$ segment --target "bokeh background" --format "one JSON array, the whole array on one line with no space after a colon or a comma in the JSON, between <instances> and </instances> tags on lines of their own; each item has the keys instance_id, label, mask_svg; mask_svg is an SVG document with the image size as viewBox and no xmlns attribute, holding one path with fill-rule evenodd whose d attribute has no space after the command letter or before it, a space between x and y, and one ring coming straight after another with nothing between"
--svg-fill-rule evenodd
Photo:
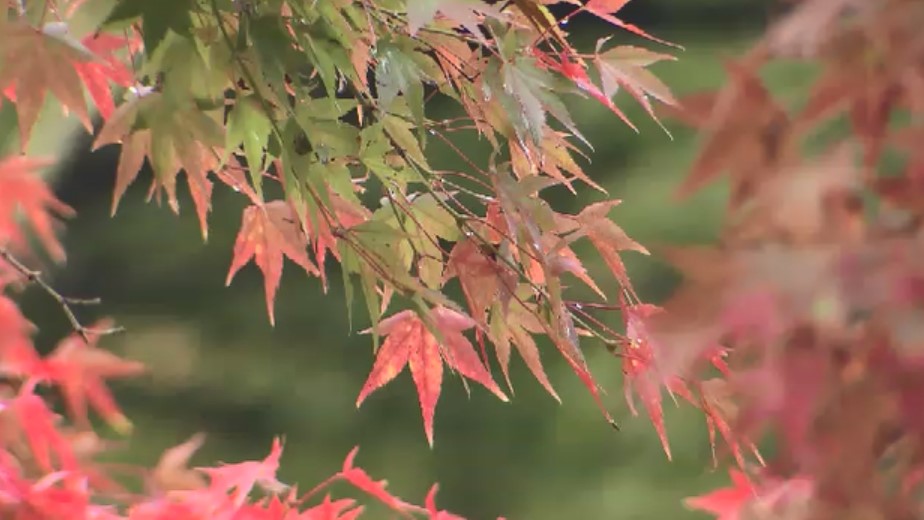
<instances>
[{"instance_id":1,"label":"bokeh background","mask_svg":"<svg viewBox=\"0 0 924 520\"><path fill-rule=\"evenodd\" d=\"M331 270L332 288L324 296L320 282L287 265L276 305L276 328L267 323L260 272L250 264L227 289L224 284L244 198L222 188L215 192L209 242L203 245L187 193L183 191L181 216L144 201L151 173L146 171L124 198L116 218L108 216L118 150L114 146L88 154L89 139L73 126L41 125L35 148L63 159L54 174L58 195L78 210L78 217L68 222L65 243L70 255L67 265L54 272L53 284L65 295L102 297L102 307L81 310L85 321L102 314L114 316L130 332L104 340L104 346L149 364L148 376L116 385L117 397L137 426L119 458L153 465L163 450L202 430L209 438L193 464L264 457L274 435L285 434L286 446L280 477L307 487L333 473L352 446L361 445L358 462L378 478L388 477L392 491L411 500L421 500L432 482L440 482L439 505L471 518L552 519L560 518L691 519L706 517L683 509L681 499L725 484L728 474L713 469L703 417L685 403L675 407L666 399L666 421L675 460L667 461L647 417L632 418L622 397L620 364L597 345L585 350L598 381L609 391L605 401L623 428L617 433L602 420L588 393L559 356L546 355L546 369L565 404L557 405L516 358L511 368L516 397L505 405L476 385L469 398L456 376L447 377L436 415L436 447L427 448L414 389L407 371L356 410L354 400L372 364L371 338L355 333L367 326L361 308L351 331L338 274ZM616 101L642 130L638 136L595 102L572 98L573 115L596 149L585 171L624 203L612 214L632 237L647 245L705 242L713 237L725 203L721 185L678 203L672 193L693 160L699 141L694 132L667 121L673 141L622 92ZM659 63L653 70L680 96L722 83L722 60L736 55L758 36L779 7L771 0L637 0L624 8L623 18L684 47L676 62ZM641 294L652 302L665 298L677 279L657 258L626 255L632 278ZM22 295L26 314L41 326L38 341L46 349L69 330L59 311L37 290ZM577 17L568 26L580 49L591 51L597 38L613 31L589 18ZM768 80L781 93L799 85L802 71L784 67L771 71ZM555 194L556 209L572 211L603 196L584 188L577 196ZM8 104L0 110L0 142L9 142L16 121ZM603 265L588 246L576 248L590 270L605 281ZM430 150L433 164L465 166L435 142ZM675 52L618 31L613 41ZM465 148L476 160L482 150L473 140ZM390 518L385 510L371 506L371 518Z\"/></svg>"}]
</instances>

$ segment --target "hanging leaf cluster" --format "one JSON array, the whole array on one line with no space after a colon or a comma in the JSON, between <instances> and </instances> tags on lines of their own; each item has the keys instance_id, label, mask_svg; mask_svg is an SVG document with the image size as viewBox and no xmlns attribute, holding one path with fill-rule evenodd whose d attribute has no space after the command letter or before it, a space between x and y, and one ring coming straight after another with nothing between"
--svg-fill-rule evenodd
<instances>
[{"instance_id":1,"label":"hanging leaf cluster","mask_svg":"<svg viewBox=\"0 0 924 520\"><path fill-rule=\"evenodd\" d=\"M347 499L305 506L319 488L302 496L275 479L282 447L277 442L266 460L192 470L186 466L201 437L167 451L148 477L153 495L110 507L124 494L91 460L102 448L88 418L90 408L123 433L131 427L107 389L106 380L137 375L144 367L96 347L100 337L119 329L106 321L89 328L80 324L70 307L85 303L59 295L30 264L37 258L22 224L27 222L53 261L66 259L56 229L74 211L56 198L41 177L50 161L26 154L44 118L76 117L94 137L93 149L118 145L119 157L112 202L113 215L132 183L150 182L148 194L178 213L187 192L203 238L207 241L214 192L229 189L246 202L225 283L252 262L263 274L269 323L286 262L328 286L339 277L351 314L354 300L367 310L374 362L356 405L408 367L418 391L426 438L433 445L435 409L447 371L479 384L504 401L513 393L510 372L513 350L555 400L559 398L543 362L560 355L583 382L607 419L612 420L583 353L592 340L618 354L632 345L631 337L612 331L572 298L575 281L594 290L602 307L622 311L628 321L640 304L621 260L625 251L648 253L607 216L618 201L602 201L572 215L553 210L542 191L560 185L574 193L583 185L603 191L579 166L589 142L578 130L566 106L568 96L591 98L635 128L612 99L623 88L654 118L654 103L676 104L669 90L647 67L673 57L635 45L615 45L603 37L590 55L574 49L562 23L577 15L600 19L645 44L671 46L617 16L626 1L554 2L530 0L488 3L475 0L162 0L11 0L0 6L0 102L13 105L19 147L0 159L0 372L10 383L0 405L0 418L6 417L0 461L0 508L25 512L16 518L46 518L67 513L74 518L355 518L362 510ZM31 327L5 293L30 283L57 299L75 331L49 356L39 356L30 338ZM353 453L334 479L345 479L402 515L456 518L434 506L435 486L422 507L402 502L352 464ZM594 280L571 248L582 240L597 248L611 278ZM465 166L458 170L435 168L428 150L435 144L455 151ZM471 134L491 145L489 157L467 157L456 144ZM38 389L49 385L62 395L68 423L61 423ZM558 21L548 7L554 3L567 14ZM251 499L252 490L263 490L265 498Z\"/></svg>"}]
</instances>

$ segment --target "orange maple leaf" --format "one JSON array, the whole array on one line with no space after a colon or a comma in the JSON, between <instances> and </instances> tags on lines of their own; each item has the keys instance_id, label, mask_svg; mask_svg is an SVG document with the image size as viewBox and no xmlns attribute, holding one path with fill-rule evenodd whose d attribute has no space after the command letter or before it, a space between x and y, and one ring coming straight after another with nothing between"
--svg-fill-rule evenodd
<instances>
[{"instance_id":1,"label":"orange maple leaf","mask_svg":"<svg viewBox=\"0 0 924 520\"><path fill-rule=\"evenodd\" d=\"M475 322L469 317L443 306L431 310L428 317L442 336L442 345L430 331L422 319L411 310L402 311L380 322L374 332L387 337L379 349L374 365L357 399L357 408L373 392L392 380L408 365L418 392L425 430L429 444L433 446L433 420L436 406L441 390L444 362L465 377L480 383L504 401L508 400L479 358L472 345L461 332L474 326Z\"/></svg>"},{"instance_id":2,"label":"orange maple leaf","mask_svg":"<svg viewBox=\"0 0 924 520\"><path fill-rule=\"evenodd\" d=\"M283 268L283 255L299 265L311 275L319 275L320 271L308 258L306 249L308 244L306 235L299 225L297 213L284 201L277 200L261 205L252 205L244 210L241 227L235 243L232 262L226 281L226 286L230 284L238 270L252 258L264 275L266 302L270 323L274 325L274 298L280 282Z\"/></svg>"}]
</instances>

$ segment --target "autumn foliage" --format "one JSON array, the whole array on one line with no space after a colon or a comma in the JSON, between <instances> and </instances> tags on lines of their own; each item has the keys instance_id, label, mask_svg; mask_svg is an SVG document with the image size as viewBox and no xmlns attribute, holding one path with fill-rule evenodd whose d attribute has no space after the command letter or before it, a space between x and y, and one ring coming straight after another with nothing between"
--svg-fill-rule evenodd
<instances>
[{"instance_id":1,"label":"autumn foliage","mask_svg":"<svg viewBox=\"0 0 924 520\"><path fill-rule=\"evenodd\" d=\"M688 505L727 518L916 518L920 513L924 424L917 416L924 390L919 344L924 290L919 225L924 215L920 117L924 107L924 4L916 0L804 0L793 6L746 56L727 63L728 83L719 90L678 100L647 67L671 59L676 46L618 18L626 0L480 2L476 1L116 0L105 13L92 1L11 0L0 14L0 99L15 106L20 147L0 159L0 468L0 507L4 518L178 518L353 519L364 510L355 500L325 495L328 485L341 479L404 517L458 518L435 505L436 485L419 506L400 499L354 464L355 449L332 478L305 492L276 479L283 446L277 438L264 460L191 469L187 462L205 438L198 434L165 452L157 466L123 475L95 460L109 446L93 431L91 410L120 433L132 429L107 387L107 380L138 375L145 367L100 348L99 341L120 328L106 321L85 327L72 310L85 302L60 295L34 268L42 259L27 237L30 228L51 260L65 261L56 227L74 211L56 198L41 176L51 161L27 154L38 117L75 116L95 137L93 147L120 146L112 212L146 164L153 174L149 194L179 212L178 181L186 182L204 239L208 239L212 192L231 189L246 200L226 282L251 262L262 272L269 323L286 262L323 281L338 271L348 301L364 300L373 352L368 380L358 389L357 406L407 368L417 389L426 439L433 446L437 405L445 377L474 381L504 401L514 396L508 366L519 358L554 399L560 399L543 365L562 357L598 405L604 419L615 425L583 351L604 347L622 370L627 406L648 415L668 457L672 456L662 408L665 393L701 409L716 458L730 463L733 487L688 500ZM671 116L700 129L704 147L679 193L684 196L728 175L732 192L720 245L660 250L686 278L663 307L639 301L622 260L626 253L649 254L608 216L619 200L598 201L573 214L556 211L540 194L549 187L605 191L579 165L587 141L567 111L564 95L588 96L634 128L612 97L623 88L653 118ZM49 354L41 356L13 295L29 286L56 300L75 330ZM820 69L795 108L778 101L761 80L761 68L776 60L806 60ZM615 45L603 37L588 55L573 48L561 22L576 16L597 18L638 38L638 45ZM463 172L432 167L426 147L436 140L457 153L467 166ZM571 247L580 240L591 244L610 273L594 280ZM478 135L493 147L489 157L468 157L454 142L465 133ZM458 116L434 118L434 102L456 106ZM573 300L577 283L595 292L599 302ZM600 318L602 312L618 313L624 326L615 331ZM898 169L885 163L893 152L904 157ZM80 35L72 31L86 18L96 21ZM553 4L565 14L557 20L546 6ZM47 397L61 395L60 411Z\"/></svg>"}]
</instances>

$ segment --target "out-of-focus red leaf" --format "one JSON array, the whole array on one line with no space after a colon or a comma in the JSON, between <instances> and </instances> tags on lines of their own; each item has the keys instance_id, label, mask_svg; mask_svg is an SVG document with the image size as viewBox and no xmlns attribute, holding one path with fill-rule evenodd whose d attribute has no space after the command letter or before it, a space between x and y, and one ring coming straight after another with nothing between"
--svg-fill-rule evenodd
<instances>
[{"instance_id":1,"label":"out-of-focus red leaf","mask_svg":"<svg viewBox=\"0 0 924 520\"><path fill-rule=\"evenodd\" d=\"M37 463L41 469L50 472L57 468L69 471L77 469L77 461L69 443L55 426L55 416L42 399L33 393L34 384L26 384L12 401L10 407ZM55 457L56 463L51 459Z\"/></svg>"},{"instance_id":2,"label":"out-of-focus red leaf","mask_svg":"<svg viewBox=\"0 0 924 520\"><path fill-rule=\"evenodd\" d=\"M714 103L708 111L698 106L696 112L705 117L695 124L705 132L706 140L688 176L678 190L678 196L686 196L699 189L724 172L728 171L732 178L732 190L730 206L736 208L753 193L755 184L761 182L769 171L782 164L792 151L791 126L787 113L771 95L754 69L753 65L728 61L726 67L731 82L717 95L698 99Z\"/></svg>"},{"instance_id":3,"label":"out-of-focus red leaf","mask_svg":"<svg viewBox=\"0 0 924 520\"><path fill-rule=\"evenodd\" d=\"M690 508L707 512L715 515L718 520L738 520L742 518L741 514L745 505L752 501L755 497L756 490L746 475L732 468L729 472L732 482L732 487L720 489L703 495L686 499L685 504Z\"/></svg>"},{"instance_id":4,"label":"out-of-focus red leaf","mask_svg":"<svg viewBox=\"0 0 924 520\"><path fill-rule=\"evenodd\" d=\"M194 435L186 441L165 451L151 473L151 483L156 489L166 492L176 490L188 490L204 488L207 484L201 472L189 468L188 464L191 457L201 446L206 438L204 434L199 433Z\"/></svg>"},{"instance_id":5,"label":"out-of-focus red leaf","mask_svg":"<svg viewBox=\"0 0 924 520\"><path fill-rule=\"evenodd\" d=\"M52 164L51 160L16 155L0 159L0 246L10 244L24 248L26 242L17 219L20 214L29 222L52 257L57 261L64 261L66 257L64 250L55 235L54 227L56 215L67 217L74 216L74 210L59 200L39 175L39 170Z\"/></svg>"},{"instance_id":6,"label":"out-of-focus red leaf","mask_svg":"<svg viewBox=\"0 0 924 520\"><path fill-rule=\"evenodd\" d=\"M355 501L351 499L345 499L331 500L330 494L325 496L321 503L306 510L296 515L291 515L284 520L301 520L354 520L360 516L364 510L363 506L355 507Z\"/></svg>"},{"instance_id":7,"label":"out-of-focus red leaf","mask_svg":"<svg viewBox=\"0 0 924 520\"><path fill-rule=\"evenodd\" d=\"M118 407L104 382L109 379L131 377L141 374L145 367L139 362L126 360L96 347L101 335L93 331L111 328L111 320L101 320L87 330L88 343L79 333L74 333L61 341L51 355L43 360L45 377L59 386L64 396L71 418L80 426L89 427L87 405L92 405L109 424L121 431L126 431L131 428L131 424Z\"/></svg>"},{"instance_id":8,"label":"out-of-focus red leaf","mask_svg":"<svg viewBox=\"0 0 924 520\"><path fill-rule=\"evenodd\" d=\"M282 492L287 487L276 478L283 447L279 438L274 438L270 453L261 461L248 461L232 464L224 464L218 467L200 467L195 469L203 472L209 476L210 480L209 488L220 493L232 493L234 503L239 506L245 502L252 489L257 486L274 493Z\"/></svg>"}]
</instances>

